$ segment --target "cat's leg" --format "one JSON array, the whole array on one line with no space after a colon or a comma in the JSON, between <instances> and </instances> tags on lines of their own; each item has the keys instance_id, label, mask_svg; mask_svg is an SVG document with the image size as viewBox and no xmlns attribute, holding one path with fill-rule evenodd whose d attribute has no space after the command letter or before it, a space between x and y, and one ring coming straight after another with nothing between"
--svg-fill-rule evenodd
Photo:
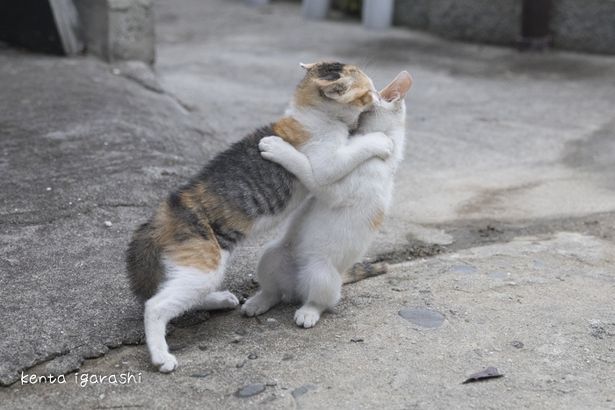
<instances>
[{"instance_id":1,"label":"cat's leg","mask_svg":"<svg viewBox=\"0 0 615 410\"><path fill-rule=\"evenodd\" d=\"M292 293L292 287L289 278L288 272L292 262L288 246L281 241L274 241L267 246L258 263L256 277L260 287L259 291L245 302L241 310L247 316L256 316L264 313L280 302L285 294Z\"/></svg>"},{"instance_id":2,"label":"cat's leg","mask_svg":"<svg viewBox=\"0 0 615 410\"><path fill-rule=\"evenodd\" d=\"M239 301L236 296L232 293L227 290L225 291L219 291L213 292L205 296L202 303L201 307L206 310L212 310L233 309L239 305Z\"/></svg>"},{"instance_id":3,"label":"cat's leg","mask_svg":"<svg viewBox=\"0 0 615 410\"><path fill-rule=\"evenodd\" d=\"M306 328L311 328L319 321L322 312L336 305L341 296L341 289L342 283L340 274L326 257L311 258L307 263L302 264L299 269L298 284L298 291L302 298L303 304L296 312L294 318L297 325Z\"/></svg>"},{"instance_id":4,"label":"cat's leg","mask_svg":"<svg viewBox=\"0 0 615 410\"><path fill-rule=\"evenodd\" d=\"M269 136L261 139L259 143L259 148L261 152L261 156L265 159L277 163L296 176L299 180L309 191L314 192L319 186L314 179L311 163L307 156L297 150L291 145L279 137L275 136Z\"/></svg>"},{"instance_id":5,"label":"cat's leg","mask_svg":"<svg viewBox=\"0 0 615 410\"><path fill-rule=\"evenodd\" d=\"M179 265L168 259L164 260L166 279L157 293L145 303L144 320L146 340L152 363L159 368L160 372L167 373L173 371L177 365L177 360L169 351L165 336L167 323L172 319L194 308L206 305L214 300L221 301L219 292L214 292L221 280L223 274L228 253L223 251L217 267L211 271L207 272L197 268ZM221 304L229 306L229 300Z\"/></svg>"},{"instance_id":6,"label":"cat's leg","mask_svg":"<svg viewBox=\"0 0 615 410\"><path fill-rule=\"evenodd\" d=\"M274 136L263 137L258 145L263 158L279 164L292 173L313 193L320 187L334 183L345 177L361 164L374 157L387 158L392 154L394 147L392 139L382 132L374 132L350 138L346 144L331 152L323 152L316 158L309 158L281 138Z\"/></svg>"}]
</instances>

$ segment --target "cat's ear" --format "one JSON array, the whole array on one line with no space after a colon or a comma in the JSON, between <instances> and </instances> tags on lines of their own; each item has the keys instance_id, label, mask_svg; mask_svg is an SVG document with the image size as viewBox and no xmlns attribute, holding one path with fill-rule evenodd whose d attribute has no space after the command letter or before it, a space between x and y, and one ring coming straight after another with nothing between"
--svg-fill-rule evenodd
<instances>
[{"instance_id":1,"label":"cat's ear","mask_svg":"<svg viewBox=\"0 0 615 410\"><path fill-rule=\"evenodd\" d=\"M391 102L396 100L403 99L413 84L413 80L410 74L406 71L401 71L395 78L395 79L379 92L380 96L386 101Z\"/></svg>"},{"instance_id":2,"label":"cat's ear","mask_svg":"<svg viewBox=\"0 0 615 410\"><path fill-rule=\"evenodd\" d=\"M314 67L317 63L299 63L300 67L306 70L309 70Z\"/></svg>"},{"instance_id":3,"label":"cat's ear","mask_svg":"<svg viewBox=\"0 0 615 410\"><path fill-rule=\"evenodd\" d=\"M335 100L339 100L343 98L345 94L349 92L351 88L353 82L352 78L346 77L342 77L333 81L324 79L315 79L315 82L322 93L325 97Z\"/></svg>"}]
</instances>

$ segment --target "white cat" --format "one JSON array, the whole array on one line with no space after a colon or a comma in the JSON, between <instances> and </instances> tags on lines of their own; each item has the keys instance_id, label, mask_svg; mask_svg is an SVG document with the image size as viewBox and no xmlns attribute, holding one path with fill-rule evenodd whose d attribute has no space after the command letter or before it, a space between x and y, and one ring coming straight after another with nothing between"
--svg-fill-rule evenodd
<instances>
[{"instance_id":1,"label":"white cat","mask_svg":"<svg viewBox=\"0 0 615 410\"><path fill-rule=\"evenodd\" d=\"M361 124L356 136L351 137L346 146L335 146L336 142L315 140L297 149L275 135L263 138L259 145L262 157L279 164L296 176L313 195L294 214L284 235L267 246L257 268L257 276L261 289L243 305L242 310L248 317L263 313L281 301L299 300L304 305L295 313L295 323L306 328L314 327L323 311L334 306L339 300L341 292L341 275L364 255L382 222L392 198L394 174L403 157L405 138L405 107L404 98L412 83L410 74L403 70L381 93L372 110L362 114ZM369 151L369 144L356 144L361 140L379 142L378 132L386 133L392 144L392 154L384 159L373 156L354 168L332 173L339 161L345 163L346 150L354 145Z\"/></svg>"}]
</instances>

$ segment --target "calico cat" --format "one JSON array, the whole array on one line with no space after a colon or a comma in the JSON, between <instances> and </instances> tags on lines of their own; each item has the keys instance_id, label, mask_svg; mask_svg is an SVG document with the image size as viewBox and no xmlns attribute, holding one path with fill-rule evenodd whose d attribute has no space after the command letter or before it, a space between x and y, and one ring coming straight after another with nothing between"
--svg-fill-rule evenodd
<instances>
[{"instance_id":1,"label":"calico cat","mask_svg":"<svg viewBox=\"0 0 615 410\"><path fill-rule=\"evenodd\" d=\"M326 144L309 144L298 150L277 136L270 136L260 141L262 157L279 164L292 173L314 194L294 214L284 235L269 245L259 263L256 277L262 289L242 306L242 311L249 316L261 314L282 300L299 300L303 306L295 314L295 323L306 328L315 326L323 311L335 305L340 297L343 272L363 256L381 224L391 202L395 172L403 157L405 138L405 107L404 98L412 83L412 77L404 70L386 87L380 92L380 97L371 110L362 114L357 135L350 138L349 142L371 135L376 131L381 131L390 137L394 147L390 158L373 158L363 163L347 175L343 175L335 182L322 178L318 171L328 165L327 156L320 151L327 148Z\"/></svg>"},{"instance_id":2,"label":"calico cat","mask_svg":"<svg viewBox=\"0 0 615 410\"><path fill-rule=\"evenodd\" d=\"M237 298L228 291L216 291L222 282L226 263L234 247L247 237L265 229L284 218L306 198L307 192L294 176L278 164L262 158L258 145L263 136L276 135L291 146L300 149L316 136L320 139L334 138L344 140L349 136L349 127L355 127L360 114L371 107L376 92L370 79L358 67L339 63L318 63L303 66L308 71L297 87L290 108L285 116L276 122L260 129L236 143L218 155L187 183L171 193L159 207L151 219L136 229L126 254L128 278L134 293L144 301L144 320L146 340L152 363L162 372L174 371L178 360L169 352L165 337L166 324L173 318L191 309L216 309L233 308L239 304ZM353 143L357 148L334 164L327 164L327 168L336 173L355 166L376 155L386 156L390 149L386 140L376 138L372 141ZM368 144L370 149L362 149L360 144Z\"/></svg>"}]
</instances>

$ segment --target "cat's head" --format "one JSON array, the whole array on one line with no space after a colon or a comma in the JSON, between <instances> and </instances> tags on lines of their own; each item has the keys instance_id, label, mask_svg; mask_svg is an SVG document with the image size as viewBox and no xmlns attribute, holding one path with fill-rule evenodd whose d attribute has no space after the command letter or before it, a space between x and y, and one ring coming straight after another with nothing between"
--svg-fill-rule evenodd
<instances>
[{"instance_id":1,"label":"cat's head","mask_svg":"<svg viewBox=\"0 0 615 410\"><path fill-rule=\"evenodd\" d=\"M310 64L300 64L306 71L305 76L297 87L294 98L294 105L300 109L313 109L327 114L336 119L341 120L349 126L356 125L359 115L363 112L371 108L378 95L371 79L356 66L337 62L319 62Z\"/></svg>"},{"instance_id":2,"label":"cat's head","mask_svg":"<svg viewBox=\"0 0 615 410\"><path fill-rule=\"evenodd\" d=\"M397 75L395 79L380 91L371 109L361 115L359 132L364 133L378 131L387 132L405 125L406 108L404 98L411 87L413 82L411 75L406 71L402 71Z\"/></svg>"}]
</instances>

